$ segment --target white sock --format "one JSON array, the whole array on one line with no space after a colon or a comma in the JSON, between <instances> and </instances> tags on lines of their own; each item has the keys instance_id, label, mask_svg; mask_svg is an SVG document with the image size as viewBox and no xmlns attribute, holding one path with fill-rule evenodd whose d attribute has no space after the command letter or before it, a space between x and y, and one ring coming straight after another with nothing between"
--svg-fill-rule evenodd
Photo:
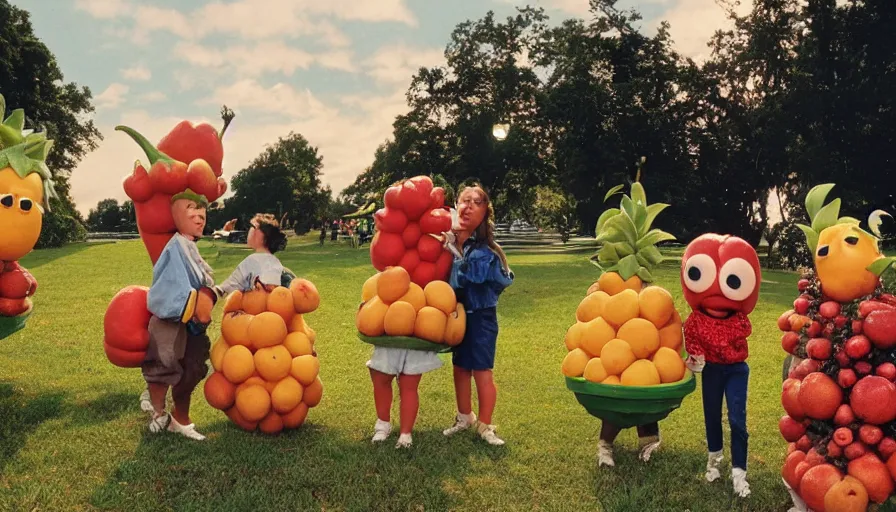
<instances>
[{"instance_id":1,"label":"white sock","mask_svg":"<svg viewBox=\"0 0 896 512\"><path fill-rule=\"evenodd\" d=\"M705 477L707 481L712 482L719 478L721 475L719 467L723 459L723 454L721 450L716 452L709 452L707 465Z\"/></svg>"}]
</instances>

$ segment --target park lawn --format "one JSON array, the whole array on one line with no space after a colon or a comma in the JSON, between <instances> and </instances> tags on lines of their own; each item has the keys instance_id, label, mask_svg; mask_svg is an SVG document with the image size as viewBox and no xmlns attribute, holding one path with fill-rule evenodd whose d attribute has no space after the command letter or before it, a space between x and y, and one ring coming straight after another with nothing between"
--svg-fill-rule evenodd
<instances>
[{"instance_id":1,"label":"park lawn","mask_svg":"<svg viewBox=\"0 0 896 512\"><path fill-rule=\"evenodd\" d=\"M150 264L140 241L72 245L63 249L35 251L23 261L40 283L28 328L0 342L0 510L606 510L610 511L699 510L787 510L788 498L779 475L786 446L778 433L782 355L775 321L796 296L796 274L765 271L761 300L752 317L748 425L751 435L748 473L754 495L744 501L733 497L728 479L709 484L703 480L706 449L699 387L660 425L664 444L647 465L636 460L637 438L632 429L619 436L615 469L596 468L596 445L600 421L588 415L566 388L560 369L565 329L574 322L575 308L598 271L583 254L514 253L509 256L517 281L501 296L499 347L495 373L499 394L495 421L507 446L491 448L468 431L448 440L440 431L452 423L455 411L450 364L422 379L421 403L412 450L396 451L397 403L393 408L394 435L384 445L370 444L375 415L366 361L373 349L355 338L354 316L363 281L374 272L366 248L358 251L341 244L319 247L314 237L292 239L281 260L300 276L313 280L322 294L321 308L306 317L317 332L324 396L301 429L274 437L245 433L205 402L200 386L194 395L193 419L209 439L201 444L169 434L149 436L137 399L144 386L139 370L116 368L107 361L102 349L103 312L113 295L125 285L151 283ZM248 252L244 247L201 242L202 251L222 281ZM658 271L659 283L672 292L684 317L687 313L674 260ZM210 331L213 341L219 333L220 310ZM730 461L726 421L726 465Z\"/></svg>"}]
</instances>

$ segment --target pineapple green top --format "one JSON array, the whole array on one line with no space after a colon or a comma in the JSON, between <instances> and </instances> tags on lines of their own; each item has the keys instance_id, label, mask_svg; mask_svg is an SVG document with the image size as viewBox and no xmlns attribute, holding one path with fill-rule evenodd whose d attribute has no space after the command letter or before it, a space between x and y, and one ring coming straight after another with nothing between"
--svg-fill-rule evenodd
<instances>
[{"instance_id":1,"label":"pineapple green top","mask_svg":"<svg viewBox=\"0 0 896 512\"><path fill-rule=\"evenodd\" d=\"M675 240L673 235L658 229L650 229L658 214L670 205L662 203L648 205L645 190L639 181L632 184L630 196L623 194L619 208L611 208L603 212L597 221L596 230L597 241L603 244L597 255L597 265L603 272L617 272L625 281L636 274L645 283L653 282L652 271L665 259L655 245L661 242ZM624 185L618 185L610 190L605 197L605 201L623 189Z\"/></svg>"},{"instance_id":2,"label":"pineapple green top","mask_svg":"<svg viewBox=\"0 0 896 512\"><path fill-rule=\"evenodd\" d=\"M42 180L44 188L44 207L49 211L49 199L58 197L55 191L52 175L46 164L46 159L53 144L53 140L47 140L45 132L35 133L31 130L24 130L25 114L23 109L16 109L0 125L0 169L10 167L23 179L31 173L38 173ZM4 97L0 93L0 120L5 112L6 105Z\"/></svg>"}]
</instances>

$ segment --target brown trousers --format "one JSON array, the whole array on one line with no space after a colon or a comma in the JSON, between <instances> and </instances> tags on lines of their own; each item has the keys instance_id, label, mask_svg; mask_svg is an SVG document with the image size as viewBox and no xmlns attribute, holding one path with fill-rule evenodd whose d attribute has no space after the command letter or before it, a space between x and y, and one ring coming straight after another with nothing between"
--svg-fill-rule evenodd
<instances>
[{"instance_id":1,"label":"brown trousers","mask_svg":"<svg viewBox=\"0 0 896 512\"><path fill-rule=\"evenodd\" d=\"M187 333L186 327L183 323L164 321L152 315L148 328L150 336L146 357L141 367L144 378L147 383L167 384L172 387L172 397L176 400L190 396L196 387L208 373L207 361L209 357L210 341L207 335L192 336Z\"/></svg>"}]
</instances>

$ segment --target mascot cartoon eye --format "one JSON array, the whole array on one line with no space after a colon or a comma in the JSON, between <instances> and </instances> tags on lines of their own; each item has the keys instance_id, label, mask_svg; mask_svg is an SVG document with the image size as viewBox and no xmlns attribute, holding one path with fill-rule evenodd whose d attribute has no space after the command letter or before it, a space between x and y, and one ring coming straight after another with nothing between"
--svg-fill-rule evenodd
<instances>
[{"instance_id":1,"label":"mascot cartoon eye","mask_svg":"<svg viewBox=\"0 0 896 512\"><path fill-rule=\"evenodd\" d=\"M28 198L21 198L19 201L19 206L21 210L27 212L31 210L34 204L32 200Z\"/></svg>"},{"instance_id":2,"label":"mascot cartoon eye","mask_svg":"<svg viewBox=\"0 0 896 512\"><path fill-rule=\"evenodd\" d=\"M694 293L701 293L710 288L715 281L717 273L716 265L712 258L706 254L696 254L687 260L684 274L686 287Z\"/></svg>"},{"instance_id":3,"label":"mascot cartoon eye","mask_svg":"<svg viewBox=\"0 0 896 512\"><path fill-rule=\"evenodd\" d=\"M755 271L752 265L742 258L735 258L726 262L722 267L720 274L720 285L722 292L726 298L735 301L742 301L748 298L754 291L756 284L756 280Z\"/></svg>"},{"instance_id":4,"label":"mascot cartoon eye","mask_svg":"<svg viewBox=\"0 0 896 512\"><path fill-rule=\"evenodd\" d=\"M12 207L14 203L14 199L12 194L0 194L0 204L5 207L8 208Z\"/></svg>"}]
</instances>

